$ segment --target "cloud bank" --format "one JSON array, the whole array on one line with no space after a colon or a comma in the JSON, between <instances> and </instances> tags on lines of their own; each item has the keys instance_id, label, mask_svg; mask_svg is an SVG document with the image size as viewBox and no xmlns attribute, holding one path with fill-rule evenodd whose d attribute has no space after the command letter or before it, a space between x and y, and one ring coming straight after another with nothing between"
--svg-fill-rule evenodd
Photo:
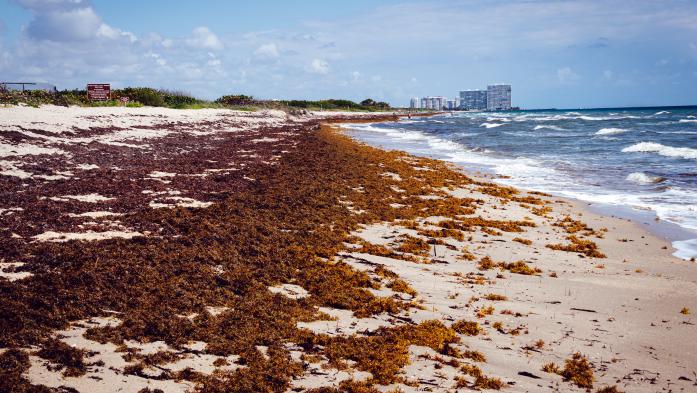
<instances>
[{"instance_id":1,"label":"cloud bank","mask_svg":"<svg viewBox=\"0 0 697 393\"><path fill-rule=\"evenodd\" d=\"M374 8L360 15L322 20L299 20L295 26L277 30L238 32L215 31L205 24L169 37L156 31L137 35L118 26L88 0L16 0L32 17L12 43L0 41L0 71L9 78L53 83L62 88L82 87L87 82L110 82L117 86L142 85L180 89L208 98L230 93L244 93L266 98L285 98L370 97L404 105L412 95L440 94L454 96L459 89L483 87L486 83L507 82L514 84L514 103L525 106L561 106L647 104L658 95L671 98L673 104L697 101L697 93L681 87L697 84L697 3L674 0L659 2L641 0L630 2L577 0L565 1L545 0L529 2L484 1L410 2Z\"/></svg>"}]
</instances>

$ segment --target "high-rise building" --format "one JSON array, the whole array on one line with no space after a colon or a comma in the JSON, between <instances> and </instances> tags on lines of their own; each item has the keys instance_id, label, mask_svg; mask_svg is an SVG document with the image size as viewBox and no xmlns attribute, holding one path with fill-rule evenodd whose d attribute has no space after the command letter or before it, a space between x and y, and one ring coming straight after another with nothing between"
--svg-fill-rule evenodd
<instances>
[{"instance_id":1,"label":"high-rise building","mask_svg":"<svg viewBox=\"0 0 697 393\"><path fill-rule=\"evenodd\" d=\"M467 110L487 110L487 90L466 90L464 91L460 91L460 108Z\"/></svg>"},{"instance_id":2,"label":"high-rise building","mask_svg":"<svg viewBox=\"0 0 697 393\"><path fill-rule=\"evenodd\" d=\"M420 108L420 100L416 97L412 97L410 101L410 108L412 109L416 109Z\"/></svg>"},{"instance_id":3,"label":"high-rise building","mask_svg":"<svg viewBox=\"0 0 697 393\"><path fill-rule=\"evenodd\" d=\"M511 85L505 84L496 84L494 85L489 85L487 88L487 98L486 109L490 111L505 110L511 110Z\"/></svg>"},{"instance_id":4,"label":"high-rise building","mask_svg":"<svg viewBox=\"0 0 697 393\"><path fill-rule=\"evenodd\" d=\"M447 107L447 97L438 96L436 97L432 97L433 103L433 109L438 110L442 110Z\"/></svg>"},{"instance_id":5,"label":"high-rise building","mask_svg":"<svg viewBox=\"0 0 697 393\"><path fill-rule=\"evenodd\" d=\"M442 110L447 107L447 98L440 96L430 96L421 98L421 108L427 109L438 110Z\"/></svg>"}]
</instances>

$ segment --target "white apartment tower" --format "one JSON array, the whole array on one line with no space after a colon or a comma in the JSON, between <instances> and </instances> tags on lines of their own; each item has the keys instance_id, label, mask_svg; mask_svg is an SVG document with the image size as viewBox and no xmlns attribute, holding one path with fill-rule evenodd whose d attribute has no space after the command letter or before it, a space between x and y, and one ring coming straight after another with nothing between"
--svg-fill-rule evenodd
<instances>
[{"instance_id":1,"label":"white apartment tower","mask_svg":"<svg viewBox=\"0 0 697 393\"><path fill-rule=\"evenodd\" d=\"M511 109L511 85L505 84L496 84L487 86L486 109L490 111L509 110Z\"/></svg>"},{"instance_id":2,"label":"white apartment tower","mask_svg":"<svg viewBox=\"0 0 697 393\"><path fill-rule=\"evenodd\" d=\"M464 91L460 91L460 108L467 110L487 110L487 90L466 90Z\"/></svg>"}]
</instances>

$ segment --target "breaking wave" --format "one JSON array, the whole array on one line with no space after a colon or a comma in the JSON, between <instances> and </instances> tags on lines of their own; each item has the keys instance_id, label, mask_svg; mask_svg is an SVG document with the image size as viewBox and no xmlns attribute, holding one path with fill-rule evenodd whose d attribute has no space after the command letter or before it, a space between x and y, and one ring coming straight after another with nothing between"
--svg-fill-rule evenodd
<instances>
[{"instance_id":1,"label":"breaking wave","mask_svg":"<svg viewBox=\"0 0 697 393\"><path fill-rule=\"evenodd\" d=\"M655 153L667 157L671 157L695 160L697 160L697 149L666 146L659 143L649 142L641 142L622 149L622 152L632 152Z\"/></svg>"},{"instance_id":2,"label":"breaking wave","mask_svg":"<svg viewBox=\"0 0 697 393\"><path fill-rule=\"evenodd\" d=\"M629 174L626 178L626 180L634 183L641 184L650 184L659 183L666 180L665 178L658 176L654 176L641 172L635 172Z\"/></svg>"},{"instance_id":3,"label":"breaking wave","mask_svg":"<svg viewBox=\"0 0 697 393\"><path fill-rule=\"evenodd\" d=\"M538 125L534 127L534 130L547 129L549 129L557 131L565 131L565 129L561 127L550 125Z\"/></svg>"},{"instance_id":4,"label":"breaking wave","mask_svg":"<svg viewBox=\"0 0 697 393\"><path fill-rule=\"evenodd\" d=\"M488 128L486 129L499 127L505 125L505 123L483 123L479 126L481 127L485 127Z\"/></svg>"},{"instance_id":5,"label":"breaking wave","mask_svg":"<svg viewBox=\"0 0 697 393\"><path fill-rule=\"evenodd\" d=\"M597 135L612 135L624 133L629 131L630 130L619 128L603 128L601 129L594 134Z\"/></svg>"}]
</instances>

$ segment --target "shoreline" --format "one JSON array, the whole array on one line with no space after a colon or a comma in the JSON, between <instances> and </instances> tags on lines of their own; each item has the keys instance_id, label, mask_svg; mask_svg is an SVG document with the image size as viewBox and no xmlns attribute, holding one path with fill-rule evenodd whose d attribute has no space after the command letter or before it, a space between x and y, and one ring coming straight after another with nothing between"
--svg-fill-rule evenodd
<instances>
[{"instance_id":1,"label":"shoreline","mask_svg":"<svg viewBox=\"0 0 697 393\"><path fill-rule=\"evenodd\" d=\"M677 258L694 261L697 256L697 230L683 227L677 223L659 218L656 212L650 209L644 209L624 204L616 204L592 201L578 198L544 190L534 189L513 185L513 187L528 191L539 191L552 194L563 199L576 202L580 205L585 205L584 209L600 214L627 219L632 221L644 228L652 234L660 238L667 240L675 251L673 255ZM415 152L398 145L390 144L389 139L385 138L386 143L379 142L375 144L363 141L360 136L367 131L351 129L349 123L346 130L357 135L352 137L362 143L367 143L372 146L389 150L395 149L399 151L406 151L410 154L451 162L437 154ZM509 185L504 181L497 181L497 179L504 179L492 172L471 171L467 167L468 163L452 163L460 167L465 173L477 176L483 175L502 185ZM678 243L686 243L682 248Z\"/></svg>"},{"instance_id":2,"label":"shoreline","mask_svg":"<svg viewBox=\"0 0 697 393\"><path fill-rule=\"evenodd\" d=\"M1 157L15 164L9 175L0 176L10 190L28 190L6 199L0 219L3 250L0 307L8 318L0 319L0 364L0 388L17 389L36 385L90 391L157 389L180 391L274 390L312 393L480 390L529 391L613 391L652 392L662 388L688 392L696 382L690 372L697 359L690 310L696 310L697 273L690 262L673 259L665 243L633 223L588 212L578 204L548 195L510 188L468 176L446 162L371 147L345 136L327 121L356 121L355 113L293 117L280 113L198 112L169 113L128 111L119 118L92 116L89 110L59 114L57 123L2 129L0 136L11 138L12 151L36 153ZM35 109L27 122L42 116L42 109Z\"/></svg>"}]
</instances>

